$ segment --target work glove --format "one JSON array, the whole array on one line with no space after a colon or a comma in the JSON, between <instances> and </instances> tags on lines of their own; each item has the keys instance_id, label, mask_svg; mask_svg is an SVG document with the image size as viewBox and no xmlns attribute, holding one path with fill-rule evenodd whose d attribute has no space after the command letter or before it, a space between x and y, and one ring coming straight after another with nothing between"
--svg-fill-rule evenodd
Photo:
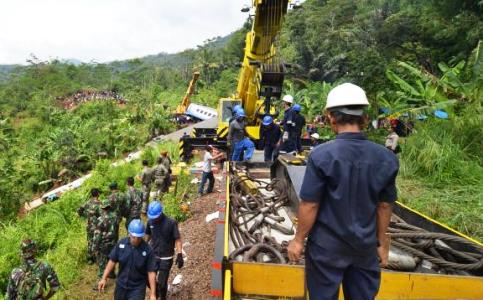
<instances>
[{"instance_id":1,"label":"work glove","mask_svg":"<svg viewBox=\"0 0 483 300\"><path fill-rule=\"evenodd\" d=\"M178 268L182 268L184 264L184 262L183 258L182 253L178 253L176 259L176 263L178 267Z\"/></svg>"}]
</instances>

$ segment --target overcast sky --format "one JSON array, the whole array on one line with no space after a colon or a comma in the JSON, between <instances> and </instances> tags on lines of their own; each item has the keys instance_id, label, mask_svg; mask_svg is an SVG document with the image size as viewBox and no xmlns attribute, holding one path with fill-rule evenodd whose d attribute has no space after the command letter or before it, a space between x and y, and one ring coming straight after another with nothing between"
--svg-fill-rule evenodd
<instances>
[{"instance_id":1,"label":"overcast sky","mask_svg":"<svg viewBox=\"0 0 483 300\"><path fill-rule=\"evenodd\" d=\"M250 4L252 0L69 0L0 0L0 64L25 63L31 52L42 60L54 58L70 59L74 58L86 62L93 60L100 62L139 57L160 52L174 53L189 48L194 48L208 38L226 35L241 27L248 14L239 12L244 4Z\"/></svg>"}]
</instances>

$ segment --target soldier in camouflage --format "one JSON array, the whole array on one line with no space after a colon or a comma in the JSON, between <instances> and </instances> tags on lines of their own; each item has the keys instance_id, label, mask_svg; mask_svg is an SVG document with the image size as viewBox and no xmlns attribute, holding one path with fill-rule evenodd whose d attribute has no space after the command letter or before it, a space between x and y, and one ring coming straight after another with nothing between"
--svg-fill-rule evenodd
<instances>
[{"instance_id":1,"label":"soldier in camouflage","mask_svg":"<svg viewBox=\"0 0 483 300\"><path fill-rule=\"evenodd\" d=\"M142 206L142 192L134 187L134 177L128 177L126 181L127 185L127 191L124 198L125 198L124 202L123 215L126 219L126 230L130 222L134 219L140 219Z\"/></svg>"},{"instance_id":2,"label":"soldier in camouflage","mask_svg":"<svg viewBox=\"0 0 483 300\"><path fill-rule=\"evenodd\" d=\"M119 233L119 224L122 218L122 211L124 206L125 208L125 203L124 205L125 200L124 195L122 195L119 191L118 186L116 182L114 182L109 185L110 192L111 190L111 195L109 195L108 199L110 202L111 211L113 211L116 215L118 219L118 221L116 231L116 240L118 239Z\"/></svg>"},{"instance_id":3,"label":"soldier in camouflage","mask_svg":"<svg viewBox=\"0 0 483 300\"><path fill-rule=\"evenodd\" d=\"M141 177L138 177L141 182L142 186L142 213L146 215L146 210L149 203L150 192L151 190L151 185L153 181L153 170L148 166L149 162L146 160L142 160L143 170L140 176Z\"/></svg>"},{"instance_id":4,"label":"soldier in camouflage","mask_svg":"<svg viewBox=\"0 0 483 300\"><path fill-rule=\"evenodd\" d=\"M167 151L163 151L162 150L160 159L161 158L163 162L162 162L168 172L168 173L165 177L164 183L162 189L163 193L168 192L170 186L172 181L171 179L171 175L172 171L171 168L172 162L169 156Z\"/></svg>"},{"instance_id":5,"label":"soldier in camouflage","mask_svg":"<svg viewBox=\"0 0 483 300\"><path fill-rule=\"evenodd\" d=\"M166 169L163 158L159 157L158 159L158 163L154 169L153 171L154 175L154 180L155 186L157 193L158 198L161 202L162 199L163 191L165 184L166 177L168 174L168 169Z\"/></svg>"},{"instance_id":6,"label":"soldier in camouflage","mask_svg":"<svg viewBox=\"0 0 483 300\"><path fill-rule=\"evenodd\" d=\"M95 221L100 213L100 207L99 209L100 203L99 199L100 191L96 188L91 189L91 199L78 209L77 212L79 216L87 219L86 229L87 235L87 259L88 263L92 264L96 261L95 252L92 241L93 237L93 233L95 228Z\"/></svg>"},{"instance_id":7,"label":"soldier in camouflage","mask_svg":"<svg viewBox=\"0 0 483 300\"><path fill-rule=\"evenodd\" d=\"M161 158L163 162L162 162L165 167L167 170L171 169L171 166L172 162L169 156L168 155L168 151L163 151L159 154L161 154L160 158Z\"/></svg>"},{"instance_id":8,"label":"soldier in camouflage","mask_svg":"<svg viewBox=\"0 0 483 300\"><path fill-rule=\"evenodd\" d=\"M119 219L115 212L112 210L110 201L106 199L102 201L101 208L101 212L99 216L96 221L96 228L94 232L94 243L96 251L97 257L97 261L99 268L98 277L101 278L104 270L109 260L109 254L112 249L116 244L118 239L117 231L119 227ZM94 288L97 290L97 283Z\"/></svg>"},{"instance_id":9,"label":"soldier in camouflage","mask_svg":"<svg viewBox=\"0 0 483 300\"><path fill-rule=\"evenodd\" d=\"M35 257L36 255L37 249L35 241L28 239L21 242L21 255L23 262L22 266L13 270L10 276L5 297L6 300L29 300L48 299L52 297L60 287L57 275L53 269L48 263L37 261ZM50 286L47 293L47 283Z\"/></svg>"}]
</instances>

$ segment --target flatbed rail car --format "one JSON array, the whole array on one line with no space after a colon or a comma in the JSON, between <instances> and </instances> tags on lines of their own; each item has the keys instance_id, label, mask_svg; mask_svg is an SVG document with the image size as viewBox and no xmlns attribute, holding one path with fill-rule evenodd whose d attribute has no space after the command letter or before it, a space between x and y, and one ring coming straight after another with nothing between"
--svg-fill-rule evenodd
<instances>
[{"instance_id":1,"label":"flatbed rail car","mask_svg":"<svg viewBox=\"0 0 483 300\"><path fill-rule=\"evenodd\" d=\"M220 209L220 214L217 225L215 255L212 267L212 286L211 295L213 299L306 299L307 295L304 277L304 265L299 265L230 261L229 257L233 248L230 236L230 194L230 173L234 172L233 166L226 164L223 179L224 192L219 200L225 204ZM463 275L446 275L425 273L382 270L381 286L377 299L483 299L483 268ZM290 209L295 213L299 200L297 196L301 185L305 168L299 161L285 157L281 157L270 167L265 164L251 164L249 168L251 175L257 178L270 177L277 178L286 186L290 201ZM410 224L431 232L446 234L462 238L467 242L462 245L455 245L456 249L468 253L481 251L483 244L402 204L397 201L393 213L406 220ZM340 299L344 299L341 291Z\"/></svg>"}]
</instances>

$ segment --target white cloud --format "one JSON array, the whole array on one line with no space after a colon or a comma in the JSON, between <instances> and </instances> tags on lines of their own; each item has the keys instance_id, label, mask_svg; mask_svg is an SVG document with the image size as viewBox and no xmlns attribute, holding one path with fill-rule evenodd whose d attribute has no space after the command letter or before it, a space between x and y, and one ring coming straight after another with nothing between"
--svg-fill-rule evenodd
<instances>
[{"instance_id":1,"label":"white cloud","mask_svg":"<svg viewBox=\"0 0 483 300\"><path fill-rule=\"evenodd\" d=\"M0 0L0 64L25 63L31 52L41 59L57 58L75 58L87 62L93 59L100 62L139 57L160 52L174 53L188 48L192 48L209 38L216 36L224 36L241 27L247 16L239 11L242 6L251 2L250 0L178 0L172 1L158 0Z\"/></svg>"}]
</instances>

